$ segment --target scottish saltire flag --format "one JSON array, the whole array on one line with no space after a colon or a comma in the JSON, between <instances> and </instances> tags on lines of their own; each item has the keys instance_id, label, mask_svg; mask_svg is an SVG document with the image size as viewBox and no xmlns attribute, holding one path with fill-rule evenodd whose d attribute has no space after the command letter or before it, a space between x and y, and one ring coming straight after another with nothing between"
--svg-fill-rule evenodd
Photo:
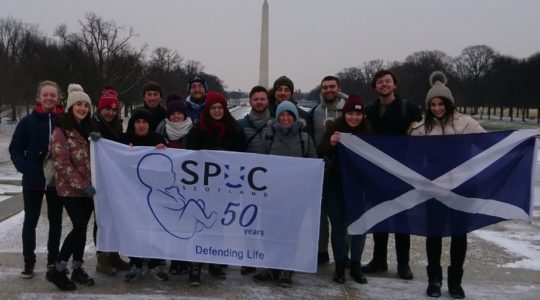
<instances>
[{"instance_id":1,"label":"scottish saltire flag","mask_svg":"<svg viewBox=\"0 0 540 300\"><path fill-rule=\"evenodd\" d=\"M465 234L479 228L505 220L518 219L530 222L533 202L533 170L536 160L538 130L521 130L478 134L410 137L406 136L356 136L343 133L340 138L339 155L347 213L348 230L350 234L362 234L368 232L392 232L437 237Z\"/></svg>"},{"instance_id":2,"label":"scottish saltire flag","mask_svg":"<svg viewBox=\"0 0 540 300\"><path fill-rule=\"evenodd\" d=\"M97 248L103 251L116 251L129 256L180 260L294 270L306 272L315 272L317 267L317 254L322 186L324 165L321 159L301 158L219 151L198 151L171 149L157 150L153 147L130 147L103 139L91 143L93 183L97 191L95 201L98 227Z\"/></svg>"}]
</instances>

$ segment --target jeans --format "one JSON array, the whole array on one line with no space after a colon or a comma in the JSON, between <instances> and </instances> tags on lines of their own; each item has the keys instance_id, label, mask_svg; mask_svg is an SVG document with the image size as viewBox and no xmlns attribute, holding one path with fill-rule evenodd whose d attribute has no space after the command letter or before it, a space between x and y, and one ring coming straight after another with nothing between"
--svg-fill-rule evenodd
<instances>
[{"instance_id":1,"label":"jeans","mask_svg":"<svg viewBox=\"0 0 540 300\"><path fill-rule=\"evenodd\" d=\"M58 258L61 261L68 261L71 256L73 256L73 261L83 261L83 257L86 240L87 227L94 208L93 198L85 197L60 197L65 207L72 224L73 228L66 237L62 245Z\"/></svg>"},{"instance_id":2,"label":"jeans","mask_svg":"<svg viewBox=\"0 0 540 300\"><path fill-rule=\"evenodd\" d=\"M36 229L40 215L44 194L47 202L47 215L49 223L49 228L47 246L48 255L47 258L47 265L54 264L58 256L62 227L62 218L63 208L62 203L57 194L55 188L49 188L45 191L23 189L24 213L24 217L22 233L23 255L25 263L36 263L35 251L36 245Z\"/></svg>"},{"instance_id":3,"label":"jeans","mask_svg":"<svg viewBox=\"0 0 540 300\"><path fill-rule=\"evenodd\" d=\"M346 251L347 248L346 243L347 228L346 230L346 210L340 181L333 178L328 178L323 185L323 205L328 215L331 226L331 244L334 256L334 261L337 263L345 263ZM364 249L365 241L365 235L351 235L350 238L351 261L360 261Z\"/></svg>"}]
</instances>

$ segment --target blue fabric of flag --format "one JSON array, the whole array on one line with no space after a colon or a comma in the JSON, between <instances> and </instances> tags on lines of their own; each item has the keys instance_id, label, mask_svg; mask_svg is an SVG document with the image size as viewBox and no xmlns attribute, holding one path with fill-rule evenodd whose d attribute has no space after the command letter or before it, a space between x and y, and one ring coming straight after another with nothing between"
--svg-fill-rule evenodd
<instances>
[{"instance_id":1,"label":"blue fabric of flag","mask_svg":"<svg viewBox=\"0 0 540 300\"><path fill-rule=\"evenodd\" d=\"M505 214L504 209L509 206L520 218L530 218L531 209L532 177L535 154L535 139L531 133L527 139L523 134L515 138L512 130L502 132L459 135L411 137L405 136L352 136L349 143L358 143L355 151L340 142L339 149L339 158L349 229L351 233L374 232L393 232L435 237L465 234L479 228L511 218L516 218L516 214ZM417 197L418 204L411 204L411 199L406 200L404 195L416 195L423 195ZM372 147L376 150L368 150L374 153L369 159L362 156L364 150ZM475 159L486 167L476 168ZM500 145L502 140L511 145L504 148ZM386 216L387 212L386 208L397 211ZM476 207L483 209L483 213L475 212ZM384 218L374 223L373 218ZM451 186L447 191L441 186ZM478 160L481 153L486 157ZM493 160L493 163L481 163ZM468 162L466 167L460 166ZM387 169L380 167L385 164Z\"/></svg>"}]
</instances>

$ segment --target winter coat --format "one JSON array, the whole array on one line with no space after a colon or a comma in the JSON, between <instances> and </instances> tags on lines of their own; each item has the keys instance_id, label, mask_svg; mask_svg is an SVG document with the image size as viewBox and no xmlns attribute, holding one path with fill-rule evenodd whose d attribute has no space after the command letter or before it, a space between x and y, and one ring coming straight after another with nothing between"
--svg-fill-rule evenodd
<instances>
[{"instance_id":1,"label":"winter coat","mask_svg":"<svg viewBox=\"0 0 540 300\"><path fill-rule=\"evenodd\" d=\"M345 104L348 96L344 93L340 93L338 97L338 102L335 108L328 108L324 99L320 95L320 103L310 111L310 121L312 124L313 136L315 145L319 145L327 129L325 124L327 119L331 119L335 120L342 116L342 111Z\"/></svg>"},{"instance_id":2,"label":"winter coat","mask_svg":"<svg viewBox=\"0 0 540 300\"><path fill-rule=\"evenodd\" d=\"M39 190L45 190L45 179L43 173L43 165L44 159L49 149L49 139L54 127L55 119L58 115L62 114L64 110L62 106L57 106L52 112L46 113L42 112L41 104L37 104L34 110L28 115L21 119L16 128L9 146L9 151L13 164L18 171L23 174L22 179L22 187L25 188Z\"/></svg>"},{"instance_id":3,"label":"winter coat","mask_svg":"<svg viewBox=\"0 0 540 300\"><path fill-rule=\"evenodd\" d=\"M87 197L83 192L84 188L91 185L90 160L90 152L89 143L76 129L68 130L64 130L57 126L53 132L50 139L51 147L51 156L53 160L56 171L55 176L56 189L59 196L66 197Z\"/></svg>"},{"instance_id":4,"label":"winter coat","mask_svg":"<svg viewBox=\"0 0 540 300\"><path fill-rule=\"evenodd\" d=\"M144 103L143 107L152 113L152 122L150 122L150 131L155 131L160 122L166 118L167 116L167 112L165 108L161 105L158 105L156 108L152 109L145 103Z\"/></svg>"},{"instance_id":5,"label":"winter coat","mask_svg":"<svg viewBox=\"0 0 540 300\"><path fill-rule=\"evenodd\" d=\"M227 130L221 139L217 131L207 131L202 129L198 122L191 130L187 138L187 149L200 150L216 150L244 152L244 135L238 126L235 130Z\"/></svg>"},{"instance_id":6,"label":"winter coat","mask_svg":"<svg viewBox=\"0 0 540 300\"><path fill-rule=\"evenodd\" d=\"M189 132L187 133L182 137L176 140L172 140L170 139L168 134L167 133L167 119L163 119L156 129L156 133L160 134L164 139L167 143L165 144L168 148L181 149L185 148L187 144L187 136Z\"/></svg>"},{"instance_id":7,"label":"winter coat","mask_svg":"<svg viewBox=\"0 0 540 300\"><path fill-rule=\"evenodd\" d=\"M302 129L306 126L301 122L297 122L290 127L285 132L279 128L277 121L275 121L264 129L264 139L260 149L257 153L296 157L301 157L316 158L317 155L313 140L309 134Z\"/></svg>"},{"instance_id":8,"label":"winter coat","mask_svg":"<svg viewBox=\"0 0 540 300\"><path fill-rule=\"evenodd\" d=\"M264 137L263 133L264 129L268 126L268 122L259 128L257 129L249 117L249 113L246 116L238 121L239 126L241 127L244 135L245 143L245 151L252 153L259 153L256 151L260 151L261 147L261 143L263 142Z\"/></svg>"},{"instance_id":9,"label":"winter coat","mask_svg":"<svg viewBox=\"0 0 540 300\"><path fill-rule=\"evenodd\" d=\"M95 113L92 117L92 123L93 123L92 127L97 127L102 137L106 139L114 141L119 142L123 131L123 128L121 119L117 117L110 122L105 121L100 115L99 113Z\"/></svg>"},{"instance_id":10,"label":"winter coat","mask_svg":"<svg viewBox=\"0 0 540 300\"><path fill-rule=\"evenodd\" d=\"M454 111L453 118L443 126L442 121L435 119L434 121L434 125L430 132L426 132L424 121L419 122L413 125L411 135L415 136L430 135L452 135L459 134L482 133L487 131L479 125L480 124L470 116L461 114Z\"/></svg>"},{"instance_id":11,"label":"winter coat","mask_svg":"<svg viewBox=\"0 0 540 300\"><path fill-rule=\"evenodd\" d=\"M159 144L166 144L165 140L160 134L150 131L146 136L142 137L135 134L131 130L121 135L120 142L127 145L131 144L134 146L155 146Z\"/></svg>"},{"instance_id":12,"label":"winter coat","mask_svg":"<svg viewBox=\"0 0 540 300\"><path fill-rule=\"evenodd\" d=\"M410 127L413 122L419 122L422 118L421 112L418 107L407 101L404 104L402 99L397 94L396 97L386 108L385 112L382 117L379 116L380 106L380 101L378 98L372 105L368 106L367 117L375 134L384 135L407 135Z\"/></svg>"},{"instance_id":13,"label":"winter coat","mask_svg":"<svg viewBox=\"0 0 540 300\"><path fill-rule=\"evenodd\" d=\"M363 134L372 134L371 130L369 126L358 126L354 128L349 127L346 123L343 117L341 117L331 124L326 132L325 132L320 144L317 147L317 151L318 157L323 158L325 162L325 180L330 178L334 178L338 179L341 177L339 168L338 153L338 147L330 145L330 137L336 132L344 133ZM365 118L362 122L368 122Z\"/></svg>"},{"instance_id":14,"label":"winter coat","mask_svg":"<svg viewBox=\"0 0 540 300\"><path fill-rule=\"evenodd\" d=\"M195 101L191 99L191 96L188 96L186 99L187 117L189 117L194 121L192 122L197 123L198 119L205 109L205 102L206 98L205 96L203 100L202 98L201 104L196 103Z\"/></svg>"}]
</instances>

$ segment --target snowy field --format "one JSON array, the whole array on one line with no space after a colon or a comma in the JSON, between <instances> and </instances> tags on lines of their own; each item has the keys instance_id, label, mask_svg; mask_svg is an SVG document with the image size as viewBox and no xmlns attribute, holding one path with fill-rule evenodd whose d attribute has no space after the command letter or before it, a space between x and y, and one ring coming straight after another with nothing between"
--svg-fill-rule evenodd
<instances>
[{"instance_id":1,"label":"snowy field","mask_svg":"<svg viewBox=\"0 0 540 300\"><path fill-rule=\"evenodd\" d=\"M312 274L296 274L294 287L286 291L265 285L258 285L238 274L237 267L229 268L228 280L220 282L203 277L210 288L194 293L185 290L185 282L177 281L161 286L148 278L136 288L126 286L121 277L117 276L113 279L95 273L90 266L95 265L95 250L89 229L85 257L90 269L95 276L101 288L88 293L59 295L56 290L43 280L33 280L34 289L28 289L23 285L19 288L15 283L22 282L18 279L22 258L21 230L24 214L20 212L0 223L0 257L13 261L9 264L4 261L0 263L0 299L4 291L13 289L17 299L108 299L112 297L122 299L168 299L177 298L186 299L195 297L208 299L219 298L256 298L260 299L301 298L355 299L360 297L370 299L407 299L423 297L425 290L425 259L423 239L419 237L412 237L411 261L415 263L412 267L416 277L421 280L403 281L387 276L369 278L369 285L361 286L348 281L344 286L336 285L330 282L332 269L331 265L322 269L323 276L316 276ZM535 202L533 220L531 224L520 221L507 221L478 230L469 235L469 248L464 285L469 299L509 299L513 294L515 299L537 299L540 294L540 197L540 156L536 165ZM14 127L1 122L0 130L0 202L22 191L18 184L5 184L20 180L21 176L14 168L9 159L8 147ZM41 263L45 260L47 221L43 214L38 227L36 252ZM506 274L511 274L515 270L523 279L516 282L494 279L505 274L497 274L497 269ZM369 239L362 261L367 262L371 256L372 241ZM239 108L233 114L236 118L245 114L246 108ZM69 221L65 216L64 223L64 235L70 226ZM214 288L227 290L227 294L216 294ZM44 273L44 266L38 265L38 271L40 278ZM393 251L389 251L389 262L393 260ZM483 281L475 278L487 277ZM443 294L443 298L449 298L448 294Z\"/></svg>"}]
</instances>

